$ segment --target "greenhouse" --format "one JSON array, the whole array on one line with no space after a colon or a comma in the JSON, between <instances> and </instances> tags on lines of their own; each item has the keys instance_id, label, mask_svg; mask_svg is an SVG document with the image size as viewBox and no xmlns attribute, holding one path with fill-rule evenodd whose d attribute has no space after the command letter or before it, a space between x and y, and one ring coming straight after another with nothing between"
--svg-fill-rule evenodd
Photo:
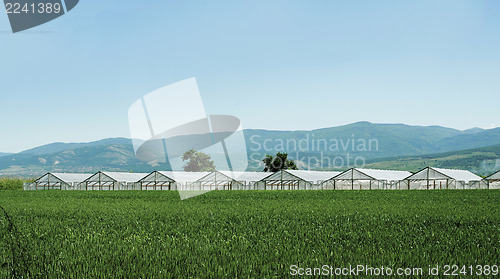
<instances>
[{"instance_id":1,"label":"greenhouse","mask_svg":"<svg viewBox=\"0 0 500 279\"><path fill-rule=\"evenodd\" d=\"M288 172L306 181L310 181L315 185L320 185L325 181L330 179L340 174L340 172L336 171L318 171L298 170L288 170Z\"/></svg>"},{"instance_id":2,"label":"greenhouse","mask_svg":"<svg viewBox=\"0 0 500 279\"><path fill-rule=\"evenodd\" d=\"M226 171L219 171L222 173L226 175L239 182L240 183L243 190L256 190L263 189L264 182L262 182L263 179L273 174L269 172L256 172ZM260 184L260 189L259 187Z\"/></svg>"},{"instance_id":3,"label":"greenhouse","mask_svg":"<svg viewBox=\"0 0 500 279\"><path fill-rule=\"evenodd\" d=\"M159 171L159 173L172 179L175 181L174 188L178 190L200 190L200 183L197 182L204 177L210 174L210 172L194 172L172 171Z\"/></svg>"},{"instance_id":4,"label":"greenhouse","mask_svg":"<svg viewBox=\"0 0 500 279\"><path fill-rule=\"evenodd\" d=\"M166 172L155 171L138 181L140 185L140 190L176 190L175 180L170 177Z\"/></svg>"},{"instance_id":5,"label":"greenhouse","mask_svg":"<svg viewBox=\"0 0 500 279\"><path fill-rule=\"evenodd\" d=\"M471 171L461 170L445 169L430 167L426 167L401 181L399 184L400 189L469 189L482 179L482 178L470 172Z\"/></svg>"},{"instance_id":6,"label":"greenhouse","mask_svg":"<svg viewBox=\"0 0 500 279\"><path fill-rule=\"evenodd\" d=\"M98 172L85 180L77 186L78 190L140 190L141 185L139 182L141 179L149 175L148 173L136 173L114 172Z\"/></svg>"},{"instance_id":7,"label":"greenhouse","mask_svg":"<svg viewBox=\"0 0 500 279\"><path fill-rule=\"evenodd\" d=\"M487 185L486 187L489 189L500 189L500 171L497 171L497 172L485 178L484 181L485 181Z\"/></svg>"},{"instance_id":8,"label":"greenhouse","mask_svg":"<svg viewBox=\"0 0 500 279\"><path fill-rule=\"evenodd\" d=\"M334 176L340 174L337 172L309 171L301 170L281 170L267 177L262 180L263 184L261 187L265 190L304 190L319 189L319 185L325 180L332 178Z\"/></svg>"},{"instance_id":9,"label":"greenhouse","mask_svg":"<svg viewBox=\"0 0 500 279\"><path fill-rule=\"evenodd\" d=\"M396 189L399 181L411 175L411 173L404 171L370 169L352 168L322 183L322 189L341 190L361 190L384 189Z\"/></svg>"},{"instance_id":10,"label":"greenhouse","mask_svg":"<svg viewBox=\"0 0 500 279\"><path fill-rule=\"evenodd\" d=\"M209 172L192 172L170 171L154 171L146 176L139 180L134 187L140 190L200 190L200 179L212 173Z\"/></svg>"},{"instance_id":11,"label":"greenhouse","mask_svg":"<svg viewBox=\"0 0 500 279\"><path fill-rule=\"evenodd\" d=\"M268 172L215 171L209 172L156 171L149 173L101 172L93 174L47 173L31 183L23 183L24 190L157 190L190 190L199 191L222 190L314 190L318 189L335 190L404 189L500 189L500 170L484 179L466 170L456 170L427 167L414 174L404 171L352 168L344 172L293 170L282 170L274 173Z\"/></svg>"},{"instance_id":12,"label":"greenhouse","mask_svg":"<svg viewBox=\"0 0 500 279\"><path fill-rule=\"evenodd\" d=\"M219 171L214 171L199 179L192 184L195 190L238 190L243 189L243 184L237 181L233 178Z\"/></svg>"},{"instance_id":13,"label":"greenhouse","mask_svg":"<svg viewBox=\"0 0 500 279\"><path fill-rule=\"evenodd\" d=\"M32 183L24 183L24 190L68 190L73 189L74 185L83 181L91 176L93 174L84 174L62 173L49 173L51 172L45 174L36 180Z\"/></svg>"}]
</instances>

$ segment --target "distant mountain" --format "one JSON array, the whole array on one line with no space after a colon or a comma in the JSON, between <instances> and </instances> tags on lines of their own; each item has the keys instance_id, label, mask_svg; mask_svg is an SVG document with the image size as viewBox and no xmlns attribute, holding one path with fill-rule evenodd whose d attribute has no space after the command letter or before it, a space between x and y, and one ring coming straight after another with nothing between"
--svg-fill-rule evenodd
<instances>
[{"instance_id":1,"label":"distant mountain","mask_svg":"<svg viewBox=\"0 0 500 279\"><path fill-rule=\"evenodd\" d=\"M474 133L463 133L455 136L442 139L437 142L435 146L435 152L443 151L441 152L449 151L469 149L490 146L500 144L500 128L496 128Z\"/></svg>"},{"instance_id":2,"label":"distant mountain","mask_svg":"<svg viewBox=\"0 0 500 279\"><path fill-rule=\"evenodd\" d=\"M7 156L7 155L11 155L13 153L4 153L0 152L0 157Z\"/></svg>"},{"instance_id":3,"label":"distant mountain","mask_svg":"<svg viewBox=\"0 0 500 279\"><path fill-rule=\"evenodd\" d=\"M383 169L406 170L415 172L427 166L455 169L466 169L481 175L488 175L496 171L500 170L500 145L495 145L493 146L457 151L435 154L420 156L396 157L375 159L367 162L366 167Z\"/></svg>"},{"instance_id":4,"label":"distant mountain","mask_svg":"<svg viewBox=\"0 0 500 279\"><path fill-rule=\"evenodd\" d=\"M97 141L85 143L66 143L58 142L45 145L20 152L19 154L27 154L38 155L49 154L67 150L75 149L79 148L96 146L105 145L127 145L131 144L131 140L127 138L108 138L110 139L105 139Z\"/></svg>"},{"instance_id":5,"label":"distant mountain","mask_svg":"<svg viewBox=\"0 0 500 279\"><path fill-rule=\"evenodd\" d=\"M12 174L35 175L50 171L55 172L93 173L101 170L106 171L122 171L149 172L154 170L155 168L135 158L133 149L131 144L114 144L110 145L91 145L79 148L66 150L49 154L44 154L38 155L23 153L0 157L0 174ZM162 168L162 166L156 166L156 168Z\"/></svg>"},{"instance_id":6,"label":"distant mountain","mask_svg":"<svg viewBox=\"0 0 500 279\"><path fill-rule=\"evenodd\" d=\"M366 161L374 163L380 158L408 156L412 157L438 153L492 146L500 143L500 129L485 130L477 128L464 131L438 126L423 127L400 124L375 124L367 122L359 122L354 124L308 131L276 131L249 129L244 131L247 147L250 170L262 170L261 159L267 154L274 154L278 152L287 152L302 168L321 169L330 168L331 165L318 165L316 159L331 162L343 161L359 157ZM27 150L20 153L0 156L0 174L19 174L36 175L47 171L72 172L94 172L99 170L116 171L149 171L155 169L165 169L160 165L148 164L135 158L130 138L113 138L87 143L54 143ZM495 154L489 152L487 160L494 159ZM477 167L474 162L468 167ZM231 150L231 142L226 145ZM478 158L484 159L482 152Z\"/></svg>"},{"instance_id":7,"label":"distant mountain","mask_svg":"<svg viewBox=\"0 0 500 279\"><path fill-rule=\"evenodd\" d=\"M421 126L412 126L401 124L375 124L367 122L360 122L343 126L306 131L278 131L256 130L245 130L245 136L247 140L247 149L253 152L275 153L280 150L290 153L299 152L320 152L331 155L360 154L368 158L377 158L391 156L434 153L436 149L436 143L441 140L463 134L460 130L436 126L425 127ZM370 149L368 153L360 143L367 142L371 140L373 144L365 149ZM318 141L323 139L328 141L326 148L322 143L317 149ZM302 148L298 145L302 139L304 147L309 141L309 148Z\"/></svg>"},{"instance_id":8,"label":"distant mountain","mask_svg":"<svg viewBox=\"0 0 500 279\"><path fill-rule=\"evenodd\" d=\"M464 134L471 134L481 132L486 130L481 128L476 127L474 128L468 129L463 131Z\"/></svg>"}]
</instances>

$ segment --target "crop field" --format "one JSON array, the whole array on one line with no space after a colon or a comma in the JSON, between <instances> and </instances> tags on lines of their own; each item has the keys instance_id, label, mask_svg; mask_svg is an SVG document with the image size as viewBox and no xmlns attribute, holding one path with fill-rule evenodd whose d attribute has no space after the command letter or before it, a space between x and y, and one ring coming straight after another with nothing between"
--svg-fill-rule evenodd
<instances>
[{"instance_id":1,"label":"crop field","mask_svg":"<svg viewBox=\"0 0 500 279\"><path fill-rule=\"evenodd\" d=\"M447 190L436 191L215 191L184 201L179 200L178 192L158 191L94 191L0 191L0 204L8 214L0 211L0 277L99 278L268 278L290 276L290 266L310 267L362 265L410 268L421 267L426 271L429 265L498 265L500 254L500 190Z\"/></svg>"}]
</instances>

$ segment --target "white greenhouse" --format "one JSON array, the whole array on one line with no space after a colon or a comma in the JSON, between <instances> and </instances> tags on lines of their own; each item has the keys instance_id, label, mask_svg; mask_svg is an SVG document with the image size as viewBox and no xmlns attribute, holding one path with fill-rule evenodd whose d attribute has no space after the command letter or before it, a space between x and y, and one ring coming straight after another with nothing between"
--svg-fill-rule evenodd
<instances>
[{"instance_id":1,"label":"white greenhouse","mask_svg":"<svg viewBox=\"0 0 500 279\"><path fill-rule=\"evenodd\" d=\"M486 187L489 189L500 189L500 171L497 171L497 172L485 178L484 181L485 181L487 185Z\"/></svg>"},{"instance_id":2,"label":"white greenhouse","mask_svg":"<svg viewBox=\"0 0 500 279\"><path fill-rule=\"evenodd\" d=\"M238 190L243 189L243 184L231 177L219 171L214 171L199 179L192 184L193 190Z\"/></svg>"},{"instance_id":3,"label":"white greenhouse","mask_svg":"<svg viewBox=\"0 0 500 279\"><path fill-rule=\"evenodd\" d=\"M140 190L140 185L139 181L143 178L150 174L146 173L137 173L115 172L98 172L87 179L78 185L78 190Z\"/></svg>"},{"instance_id":4,"label":"white greenhouse","mask_svg":"<svg viewBox=\"0 0 500 279\"><path fill-rule=\"evenodd\" d=\"M192 172L170 171L153 171L153 172L145 176L141 179L135 183L133 188L139 190L200 190L199 180L211 173L209 172Z\"/></svg>"},{"instance_id":5,"label":"white greenhouse","mask_svg":"<svg viewBox=\"0 0 500 279\"><path fill-rule=\"evenodd\" d=\"M406 171L385 170L371 169L351 168L330 179L322 184L322 189L343 190L361 190L384 189L396 189L396 186L399 181L411 175L411 173Z\"/></svg>"},{"instance_id":6,"label":"white greenhouse","mask_svg":"<svg viewBox=\"0 0 500 279\"><path fill-rule=\"evenodd\" d=\"M100 172L93 174L61 173L47 173L31 183L24 183L23 190L157 190L207 191L212 190L315 190L319 189L332 190L407 189L500 189L500 171L493 174L483 179L469 171L427 167L413 174L404 171L352 168L341 173L332 171L282 170L274 173L266 172L217 171L207 172L159 171L154 171L150 173Z\"/></svg>"},{"instance_id":7,"label":"white greenhouse","mask_svg":"<svg viewBox=\"0 0 500 279\"><path fill-rule=\"evenodd\" d=\"M210 174L210 172L192 172L172 171L160 171L161 174L171 178L175 181L175 189L180 190L200 190L198 181L204 177Z\"/></svg>"},{"instance_id":8,"label":"white greenhouse","mask_svg":"<svg viewBox=\"0 0 500 279\"><path fill-rule=\"evenodd\" d=\"M329 179L339 174L339 172L332 172L297 170L281 170L267 177L262 180L263 184L261 187L265 190L306 190L319 189L320 184L324 181Z\"/></svg>"},{"instance_id":9,"label":"white greenhouse","mask_svg":"<svg viewBox=\"0 0 500 279\"><path fill-rule=\"evenodd\" d=\"M263 185L265 184L261 181L265 178L273 174L269 172L255 172L227 171L220 171L220 172L233 179L239 182L240 183L243 190L259 190L259 184L262 190L263 190Z\"/></svg>"},{"instance_id":10,"label":"white greenhouse","mask_svg":"<svg viewBox=\"0 0 500 279\"><path fill-rule=\"evenodd\" d=\"M471 186L482 180L482 178L466 170L442 169L442 168L427 167L407 177L399 183L401 189L427 189L425 190L434 189L470 189Z\"/></svg>"},{"instance_id":11,"label":"white greenhouse","mask_svg":"<svg viewBox=\"0 0 500 279\"><path fill-rule=\"evenodd\" d=\"M140 185L140 190L176 190L176 183L174 179L170 177L168 173L159 171L155 171L138 181Z\"/></svg>"},{"instance_id":12,"label":"white greenhouse","mask_svg":"<svg viewBox=\"0 0 500 279\"><path fill-rule=\"evenodd\" d=\"M65 173L49 173L51 172L45 174L36 180L32 183L24 183L23 187L25 191L26 190L70 190L74 189L77 184L82 182L93 175L91 174L87 174Z\"/></svg>"}]
</instances>

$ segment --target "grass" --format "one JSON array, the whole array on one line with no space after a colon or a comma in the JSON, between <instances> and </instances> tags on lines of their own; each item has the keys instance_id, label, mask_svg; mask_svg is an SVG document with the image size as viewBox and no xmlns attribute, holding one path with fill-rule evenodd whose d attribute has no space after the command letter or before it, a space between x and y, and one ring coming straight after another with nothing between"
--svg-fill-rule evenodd
<instances>
[{"instance_id":1,"label":"grass","mask_svg":"<svg viewBox=\"0 0 500 279\"><path fill-rule=\"evenodd\" d=\"M291 264L308 267L359 265L426 268L430 265L456 264L461 265L498 264L500 252L500 190L441 191L216 191L181 202L176 192L149 192L9 191L0 191L0 205L5 207L19 233L10 233L19 239L20 247L15 251L20 273L29 273L32 277L97 278L187 278L267 278L288 276ZM9 234L4 233L0 245L0 277L7 277L12 271ZM3 215L0 219L0 233L9 229Z\"/></svg>"}]
</instances>

